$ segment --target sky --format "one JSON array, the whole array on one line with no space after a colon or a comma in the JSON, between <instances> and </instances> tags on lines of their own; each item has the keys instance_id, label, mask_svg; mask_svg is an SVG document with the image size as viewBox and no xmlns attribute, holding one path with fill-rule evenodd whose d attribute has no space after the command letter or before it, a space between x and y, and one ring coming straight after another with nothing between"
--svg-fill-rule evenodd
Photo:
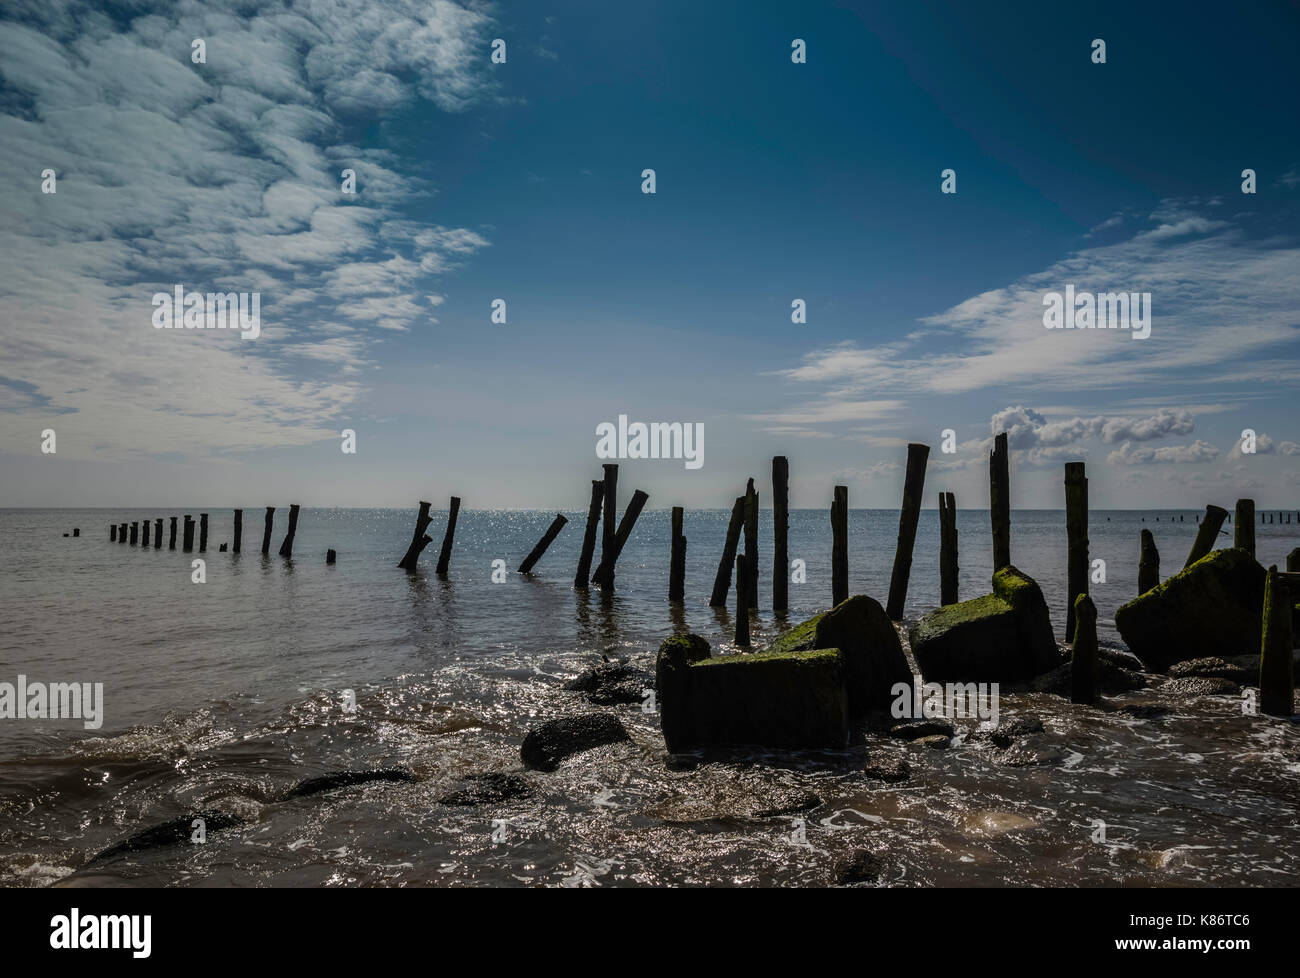
<instances>
[{"instance_id":1,"label":"sky","mask_svg":"<svg viewBox=\"0 0 1300 978\"><path fill-rule=\"evenodd\" d=\"M825 507L842 483L854 508L898 506L908 442L931 445L925 505L946 489L968 507L987 507L987 454L996 431L1009 432L1014 507L1062 508L1062 463L1086 460L1093 508L1201 507L1250 495L1264 509L1300 505L1300 137L1294 119L1300 10L1289 3L1218 6L988 4L431 2L340 0L86 4L49 0L0 2L0 302L0 506L402 506L459 495L467 508L584 508L599 467L596 426L619 420L704 425L704 465L689 470L680 459L621 461L620 489L646 489L652 506L727 507L751 475L769 505L771 456L790 457L792 507ZM175 289L259 293L262 333L154 329L152 296ZM1065 289L1151 293L1151 332L1044 329L1043 296ZM342 192L342 170L356 172L356 194ZM793 300L806 302L806 323L791 322ZM1245 168L1256 171L1255 194L1241 192ZM56 193L42 193L44 169L56 171ZM956 193L941 192L943 170L954 170ZM506 323L492 322L493 300L505 300ZM1243 430L1256 432L1256 452L1241 451ZM355 454L342 452L343 430L355 431Z\"/></svg>"}]
</instances>

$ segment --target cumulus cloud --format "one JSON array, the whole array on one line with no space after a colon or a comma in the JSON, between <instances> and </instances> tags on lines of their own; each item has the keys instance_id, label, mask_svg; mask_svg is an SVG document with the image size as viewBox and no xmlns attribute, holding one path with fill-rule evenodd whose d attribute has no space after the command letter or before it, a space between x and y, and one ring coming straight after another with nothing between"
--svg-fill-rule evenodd
<instances>
[{"instance_id":1,"label":"cumulus cloud","mask_svg":"<svg viewBox=\"0 0 1300 978\"><path fill-rule=\"evenodd\" d=\"M1133 447L1131 442L1125 441L1118 450L1113 451L1107 455L1107 463L1122 465L1136 465L1170 463L1175 464L1190 464L1211 461L1219 456L1219 449L1209 443L1199 439L1188 445L1166 446L1157 447L1151 446Z\"/></svg>"}]
</instances>

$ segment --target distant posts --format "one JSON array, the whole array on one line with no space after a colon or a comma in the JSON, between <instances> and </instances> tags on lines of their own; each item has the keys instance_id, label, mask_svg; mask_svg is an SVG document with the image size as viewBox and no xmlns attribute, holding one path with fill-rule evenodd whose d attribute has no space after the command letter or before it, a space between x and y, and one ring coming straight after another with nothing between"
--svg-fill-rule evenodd
<instances>
[{"instance_id":1,"label":"distant posts","mask_svg":"<svg viewBox=\"0 0 1300 978\"><path fill-rule=\"evenodd\" d=\"M669 602L680 602L684 600L685 563L687 542L683 534L684 507L673 507L671 514L671 543L669 597Z\"/></svg>"},{"instance_id":2,"label":"distant posts","mask_svg":"<svg viewBox=\"0 0 1300 978\"><path fill-rule=\"evenodd\" d=\"M328 549L326 556L326 565L335 565L337 555L335 549Z\"/></svg>"},{"instance_id":3,"label":"distant posts","mask_svg":"<svg viewBox=\"0 0 1300 978\"><path fill-rule=\"evenodd\" d=\"M847 501L847 486L835 486L831 512L832 534L832 607L837 606L848 598Z\"/></svg>"},{"instance_id":4,"label":"distant posts","mask_svg":"<svg viewBox=\"0 0 1300 978\"><path fill-rule=\"evenodd\" d=\"M518 573L529 573L533 567L541 558L559 533L568 522L567 517L561 514L557 514L544 535L534 547L518 568Z\"/></svg>"},{"instance_id":5,"label":"distant posts","mask_svg":"<svg viewBox=\"0 0 1300 978\"><path fill-rule=\"evenodd\" d=\"M1096 625L1097 613L1095 606L1087 593L1081 593L1077 597L1073 606L1075 628L1071 664L1071 699L1073 703L1086 704L1095 703L1098 695L1099 661Z\"/></svg>"},{"instance_id":6,"label":"distant posts","mask_svg":"<svg viewBox=\"0 0 1300 978\"><path fill-rule=\"evenodd\" d=\"M602 559L593 575L592 581L601 586L602 590L614 591L616 563L645 504L648 500L648 494L638 489L634 493L618 526L615 536L612 553L608 554L602 553Z\"/></svg>"},{"instance_id":7,"label":"distant posts","mask_svg":"<svg viewBox=\"0 0 1300 978\"><path fill-rule=\"evenodd\" d=\"M178 517L170 516L170 523L168 548L173 551L176 549L177 533L177 527Z\"/></svg>"},{"instance_id":8,"label":"distant posts","mask_svg":"<svg viewBox=\"0 0 1300 978\"><path fill-rule=\"evenodd\" d=\"M1223 522L1227 515L1227 511L1221 507L1212 504L1207 506L1204 517L1200 522L1198 533L1184 566L1184 569L1210 553L1217 541L1218 534Z\"/></svg>"},{"instance_id":9,"label":"distant posts","mask_svg":"<svg viewBox=\"0 0 1300 978\"><path fill-rule=\"evenodd\" d=\"M298 504L291 504L289 513L287 533L278 552L279 556L288 558L292 558L292 550L300 508Z\"/></svg>"},{"instance_id":10,"label":"distant posts","mask_svg":"<svg viewBox=\"0 0 1300 978\"><path fill-rule=\"evenodd\" d=\"M1294 711L1294 685L1292 659L1292 621L1293 607L1288 587L1278 579L1276 565L1270 567L1266 575L1264 591L1260 672L1260 710L1271 716L1290 717Z\"/></svg>"},{"instance_id":11,"label":"distant posts","mask_svg":"<svg viewBox=\"0 0 1300 978\"><path fill-rule=\"evenodd\" d=\"M1001 432L995 438L995 444L990 456L990 510L992 528L995 572L1011 564L1009 541L1010 518L1009 513L1009 471L1007 433Z\"/></svg>"},{"instance_id":12,"label":"distant posts","mask_svg":"<svg viewBox=\"0 0 1300 978\"><path fill-rule=\"evenodd\" d=\"M950 492L940 492L939 497L940 541L940 603L944 606L957 603L959 567L958 562L958 537L956 523L955 495Z\"/></svg>"},{"instance_id":13,"label":"distant posts","mask_svg":"<svg viewBox=\"0 0 1300 978\"><path fill-rule=\"evenodd\" d=\"M453 495L450 500L448 519L438 563L436 569L437 575L446 575L448 572L461 498Z\"/></svg>"},{"instance_id":14,"label":"distant posts","mask_svg":"<svg viewBox=\"0 0 1300 978\"><path fill-rule=\"evenodd\" d=\"M183 548L184 552L190 552L193 550L195 525L192 517L187 514L184 516L183 535Z\"/></svg>"},{"instance_id":15,"label":"distant posts","mask_svg":"<svg viewBox=\"0 0 1300 978\"><path fill-rule=\"evenodd\" d=\"M736 599L735 645L744 649L750 645L749 626L750 611L748 599L750 573L745 555L738 555L736 559L736 573L735 577Z\"/></svg>"},{"instance_id":16,"label":"distant posts","mask_svg":"<svg viewBox=\"0 0 1300 978\"><path fill-rule=\"evenodd\" d=\"M155 522L154 545L155 549L161 549L162 543L162 526L163 522L162 518L157 518Z\"/></svg>"},{"instance_id":17,"label":"distant posts","mask_svg":"<svg viewBox=\"0 0 1300 978\"><path fill-rule=\"evenodd\" d=\"M1152 533L1149 529L1142 529L1141 533L1140 554L1138 573L1138 595L1144 594L1160 584L1159 555Z\"/></svg>"},{"instance_id":18,"label":"distant posts","mask_svg":"<svg viewBox=\"0 0 1300 978\"><path fill-rule=\"evenodd\" d=\"M208 513L201 513L199 523L199 552L206 552L206 548L208 531Z\"/></svg>"},{"instance_id":19,"label":"distant posts","mask_svg":"<svg viewBox=\"0 0 1300 978\"><path fill-rule=\"evenodd\" d=\"M1065 484L1067 539L1067 610L1065 639L1073 642L1076 619L1076 602L1079 596L1088 594L1089 558L1087 528L1088 500L1088 481L1085 474L1085 462L1066 462L1065 467Z\"/></svg>"},{"instance_id":20,"label":"distant posts","mask_svg":"<svg viewBox=\"0 0 1300 978\"><path fill-rule=\"evenodd\" d=\"M718 568L710 601L710 607L725 607L738 545L744 517L744 497L737 497L733 504L724 545L724 550Z\"/></svg>"},{"instance_id":21,"label":"distant posts","mask_svg":"<svg viewBox=\"0 0 1300 978\"><path fill-rule=\"evenodd\" d=\"M119 526L118 537L118 542L126 545L128 537L128 525L126 522L122 522ZM173 518L173 525L176 519Z\"/></svg>"},{"instance_id":22,"label":"distant posts","mask_svg":"<svg viewBox=\"0 0 1300 978\"><path fill-rule=\"evenodd\" d=\"M600 480L592 480L591 496L580 558L574 581L574 588L585 590L588 586L597 530L599 524L604 493L604 482Z\"/></svg>"},{"instance_id":23,"label":"distant posts","mask_svg":"<svg viewBox=\"0 0 1300 978\"><path fill-rule=\"evenodd\" d=\"M1234 548L1244 549L1253 557L1256 551L1254 519L1255 509L1254 501L1250 499L1238 499L1235 506L1234 531Z\"/></svg>"},{"instance_id":24,"label":"distant posts","mask_svg":"<svg viewBox=\"0 0 1300 978\"><path fill-rule=\"evenodd\" d=\"M427 501L420 501L416 525L410 545L397 566L409 572L415 572L420 553L431 541L431 537L425 532L432 519L429 514L431 503Z\"/></svg>"},{"instance_id":25,"label":"distant posts","mask_svg":"<svg viewBox=\"0 0 1300 978\"><path fill-rule=\"evenodd\" d=\"M747 581L747 608L757 608L758 550L758 494L754 487L754 482L751 477L747 482L744 504L745 566L749 577Z\"/></svg>"},{"instance_id":26,"label":"distant posts","mask_svg":"<svg viewBox=\"0 0 1300 978\"><path fill-rule=\"evenodd\" d=\"M784 456L775 456L772 461L774 539L773 586L773 611L779 613L788 610L788 591L790 572L788 553L788 490L789 472L788 459Z\"/></svg>"},{"instance_id":27,"label":"distant posts","mask_svg":"<svg viewBox=\"0 0 1300 978\"><path fill-rule=\"evenodd\" d=\"M138 539L138 522L131 522L130 527L130 545L134 546L137 545Z\"/></svg>"},{"instance_id":28,"label":"distant posts","mask_svg":"<svg viewBox=\"0 0 1300 978\"><path fill-rule=\"evenodd\" d=\"M902 620L909 581L915 537L921 505L925 473L929 450L927 445L913 443L908 445L908 455L896 547L886 611L892 621Z\"/></svg>"},{"instance_id":29,"label":"distant posts","mask_svg":"<svg viewBox=\"0 0 1300 978\"><path fill-rule=\"evenodd\" d=\"M232 553L239 553L241 548L242 533L243 509L235 509L234 512Z\"/></svg>"},{"instance_id":30,"label":"distant posts","mask_svg":"<svg viewBox=\"0 0 1300 978\"><path fill-rule=\"evenodd\" d=\"M267 506L265 513L264 534L261 549L261 555L269 555L273 526L273 519L275 507Z\"/></svg>"},{"instance_id":31,"label":"distant posts","mask_svg":"<svg viewBox=\"0 0 1300 978\"><path fill-rule=\"evenodd\" d=\"M615 547L617 512L616 506L617 494L618 464L607 463L603 465L604 477L603 519L602 526L601 564L606 563L613 554ZM608 587L613 588L612 577ZM598 565L597 576L600 573Z\"/></svg>"}]
</instances>

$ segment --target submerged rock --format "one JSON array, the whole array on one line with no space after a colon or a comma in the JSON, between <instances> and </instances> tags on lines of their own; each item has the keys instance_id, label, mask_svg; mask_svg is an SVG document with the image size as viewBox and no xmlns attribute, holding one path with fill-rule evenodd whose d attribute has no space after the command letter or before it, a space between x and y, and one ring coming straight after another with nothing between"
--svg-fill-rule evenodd
<instances>
[{"instance_id":1,"label":"submerged rock","mask_svg":"<svg viewBox=\"0 0 1300 978\"><path fill-rule=\"evenodd\" d=\"M588 700L598 705L612 705L641 703L645 689L654 689L656 679L647 671L620 662L606 662L585 670L573 679L565 682L562 688L584 693Z\"/></svg>"},{"instance_id":2,"label":"submerged rock","mask_svg":"<svg viewBox=\"0 0 1300 978\"><path fill-rule=\"evenodd\" d=\"M215 810L207 810L192 813L140 832L94 856L89 862L97 862L125 853L190 843L196 830L194 820L202 819L205 834L245 824L246 820L240 816Z\"/></svg>"},{"instance_id":3,"label":"submerged rock","mask_svg":"<svg viewBox=\"0 0 1300 978\"><path fill-rule=\"evenodd\" d=\"M934 734L920 737L914 741L915 744L938 750L947 749L950 745L951 740L950 737L942 734Z\"/></svg>"},{"instance_id":4,"label":"submerged rock","mask_svg":"<svg viewBox=\"0 0 1300 978\"><path fill-rule=\"evenodd\" d=\"M892 737L907 740L915 740L926 736L939 735L950 737L954 735L955 730L953 724L947 720L921 719L901 722L891 727L888 734Z\"/></svg>"},{"instance_id":5,"label":"submerged rock","mask_svg":"<svg viewBox=\"0 0 1300 978\"><path fill-rule=\"evenodd\" d=\"M1219 657L1206 657L1174 663L1168 670L1170 676L1175 678L1196 677L1227 679L1237 683L1250 683L1258 679L1258 662L1256 661L1253 669L1235 664Z\"/></svg>"},{"instance_id":6,"label":"submerged rock","mask_svg":"<svg viewBox=\"0 0 1300 978\"><path fill-rule=\"evenodd\" d=\"M1018 738L1025 737L1044 732L1044 725L1042 719L1035 715L1025 715L1012 718L999 724L991 730L977 732L977 737L988 740L999 748L1007 748Z\"/></svg>"},{"instance_id":7,"label":"submerged rock","mask_svg":"<svg viewBox=\"0 0 1300 978\"><path fill-rule=\"evenodd\" d=\"M1117 666L1107 660L1099 661L1097 688L1102 694L1113 695L1146 687L1147 681L1141 673ZM1036 677L1028 683L1018 685L1015 689L1031 692L1042 692L1070 698L1072 683L1072 665L1068 662L1048 672Z\"/></svg>"},{"instance_id":8,"label":"submerged rock","mask_svg":"<svg viewBox=\"0 0 1300 978\"><path fill-rule=\"evenodd\" d=\"M528 797L532 793L528 781L519 774L504 772L489 772L469 775L451 792L439 799L439 804L454 806L470 806L482 804L499 804L504 802Z\"/></svg>"},{"instance_id":9,"label":"submerged rock","mask_svg":"<svg viewBox=\"0 0 1300 978\"><path fill-rule=\"evenodd\" d=\"M908 779L911 773L910 767L905 759L890 755L870 760L863 768L864 776L889 783L899 783Z\"/></svg>"},{"instance_id":10,"label":"submerged rock","mask_svg":"<svg viewBox=\"0 0 1300 978\"><path fill-rule=\"evenodd\" d=\"M1009 565L992 575L993 594L940 608L923 618L909 631L911 646L918 665L927 682L995 682L1009 684L1028 680L1060 665L1062 658L1056 643L1046 603L1036 581Z\"/></svg>"},{"instance_id":11,"label":"submerged rock","mask_svg":"<svg viewBox=\"0 0 1300 978\"><path fill-rule=\"evenodd\" d=\"M838 865L835 871L835 885L844 886L868 884L876 884L884 881L887 870L886 864L882 858L867 850L858 850Z\"/></svg>"},{"instance_id":12,"label":"submerged rock","mask_svg":"<svg viewBox=\"0 0 1300 978\"><path fill-rule=\"evenodd\" d=\"M1120 607L1115 614L1116 627L1129 647L1151 670L1163 671L1182 660L1258 653L1261 641L1261 616L1265 570L1246 550L1235 549L1216 550L1146 593Z\"/></svg>"},{"instance_id":13,"label":"submerged rock","mask_svg":"<svg viewBox=\"0 0 1300 978\"><path fill-rule=\"evenodd\" d=\"M563 760L575 754L608 744L631 740L620 720L612 714L595 712L551 721L529 731L521 746L520 755L526 767L547 771L554 771Z\"/></svg>"},{"instance_id":14,"label":"submerged rock","mask_svg":"<svg viewBox=\"0 0 1300 978\"><path fill-rule=\"evenodd\" d=\"M1166 681L1157 688L1163 692L1179 696L1230 695L1237 695L1240 691L1239 684L1228 679L1191 676L1180 678L1173 678Z\"/></svg>"},{"instance_id":15,"label":"submerged rock","mask_svg":"<svg viewBox=\"0 0 1300 978\"><path fill-rule=\"evenodd\" d=\"M414 774L407 769L396 768L361 771L338 772L304 780L291 789L285 797L289 799L313 795L337 789L375 781L398 782L411 782L415 780Z\"/></svg>"},{"instance_id":16,"label":"submerged rock","mask_svg":"<svg viewBox=\"0 0 1300 978\"><path fill-rule=\"evenodd\" d=\"M762 820L799 814L820 807L824 801L813 792L770 784L745 777L724 777L719 780L692 779L686 788L670 790L648 811L650 815L670 824L688 824L722 820Z\"/></svg>"}]
</instances>

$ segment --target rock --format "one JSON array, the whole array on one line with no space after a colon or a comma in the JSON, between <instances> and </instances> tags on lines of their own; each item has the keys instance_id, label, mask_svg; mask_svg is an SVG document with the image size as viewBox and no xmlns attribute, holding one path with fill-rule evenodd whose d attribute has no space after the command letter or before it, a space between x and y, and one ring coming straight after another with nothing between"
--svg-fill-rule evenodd
<instances>
[{"instance_id":1,"label":"rock","mask_svg":"<svg viewBox=\"0 0 1300 978\"><path fill-rule=\"evenodd\" d=\"M767 783L760 778L717 772L716 779L692 778L684 787L670 789L647 813L669 824L693 824L724 820L749 821L783 817L812 810L822 805L822 799L809 791L784 787Z\"/></svg>"},{"instance_id":2,"label":"rock","mask_svg":"<svg viewBox=\"0 0 1300 978\"><path fill-rule=\"evenodd\" d=\"M1119 711L1141 719L1150 720L1163 718L1171 712L1169 708L1156 704L1127 704Z\"/></svg>"},{"instance_id":3,"label":"rock","mask_svg":"<svg viewBox=\"0 0 1300 978\"><path fill-rule=\"evenodd\" d=\"M752 818L770 818L794 814L811 810L820 807L823 803L822 799L812 792L795 790L783 797L779 797L764 807L756 807L752 812Z\"/></svg>"},{"instance_id":4,"label":"rock","mask_svg":"<svg viewBox=\"0 0 1300 978\"><path fill-rule=\"evenodd\" d=\"M914 657L927 682L995 682L1006 684L1027 681L1060 665L1062 657L1055 640L1047 606L1037 583L1010 565L993 574L993 594L941 608L924 617L909 632Z\"/></svg>"},{"instance_id":5,"label":"rock","mask_svg":"<svg viewBox=\"0 0 1300 978\"><path fill-rule=\"evenodd\" d=\"M941 735L948 737L953 736L955 731L953 724L945 720L923 719L906 721L893 725L889 731L889 736L906 740L915 740L926 736Z\"/></svg>"},{"instance_id":6,"label":"rock","mask_svg":"<svg viewBox=\"0 0 1300 978\"><path fill-rule=\"evenodd\" d=\"M1253 670L1230 662L1220 657L1205 657L1174 663L1168 670L1169 675L1175 678L1195 677L1229 679L1236 683L1250 683L1258 679L1258 661Z\"/></svg>"},{"instance_id":7,"label":"rock","mask_svg":"<svg viewBox=\"0 0 1300 978\"><path fill-rule=\"evenodd\" d=\"M700 760L697 756L690 754L668 754L664 760L664 765L666 769L679 772L687 772L696 770L699 766Z\"/></svg>"},{"instance_id":8,"label":"rock","mask_svg":"<svg viewBox=\"0 0 1300 978\"><path fill-rule=\"evenodd\" d=\"M1166 671L1173 663L1189 659L1258 653L1261 642L1261 620L1265 571L1245 550L1234 549L1216 550L1146 593L1120 607L1115 614L1116 627L1131 650L1152 670Z\"/></svg>"},{"instance_id":9,"label":"rock","mask_svg":"<svg viewBox=\"0 0 1300 978\"><path fill-rule=\"evenodd\" d=\"M563 760L573 755L607 744L630 741L630 737L617 717L608 713L595 712L563 718L545 723L529 732L522 743L520 753L526 767L546 771L554 771Z\"/></svg>"},{"instance_id":10,"label":"rock","mask_svg":"<svg viewBox=\"0 0 1300 978\"><path fill-rule=\"evenodd\" d=\"M291 789L285 797L289 799L313 795L337 789L375 781L400 782L410 782L415 780L414 774L408 770L398 768L345 772L339 772L304 780Z\"/></svg>"},{"instance_id":11,"label":"rock","mask_svg":"<svg viewBox=\"0 0 1300 978\"><path fill-rule=\"evenodd\" d=\"M1134 671L1143 671L1145 667L1141 660L1128 651L1099 645L1098 656L1101 660L1122 668Z\"/></svg>"},{"instance_id":12,"label":"rock","mask_svg":"<svg viewBox=\"0 0 1300 978\"><path fill-rule=\"evenodd\" d=\"M642 702L644 690L655 688L655 678L645 670L617 662L607 662L584 670L575 678L564 683L562 689L583 692L589 701L599 705L616 705Z\"/></svg>"},{"instance_id":13,"label":"rock","mask_svg":"<svg viewBox=\"0 0 1300 978\"><path fill-rule=\"evenodd\" d=\"M783 634L762 651L766 652L778 652L807 651L815 648L817 626L827 613L817 615L798 625Z\"/></svg>"},{"instance_id":14,"label":"rock","mask_svg":"<svg viewBox=\"0 0 1300 978\"><path fill-rule=\"evenodd\" d=\"M504 772L489 772L469 775L451 792L439 799L440 804L452 806L469 806L483 804L496 804L528 797L531 793L528 781L519 774Z\"/></svg>"},{"instance_id":15,"label":"rock","mask_svg":"<svg viewBox=\"0 0 1300 978\"><path fill-rule=\"evenodd\" d=\"M886 865L880 857L866 850L858 850L836 867L835 874L836 885L845 886L864 884L877 884L884 880L886 872Z\"/></svg>"},{"instance_id":16,"label":"rock","mask_svg":"<svg viewBox=\"0 0 1300 978\"><path fill-rule=\"evenodd\" d=\"M669 753L679 753L693 744L692 724L693 708L688 669L694 663L710 657L710 647L707 641L693 634L671 636L662 643L657 654L655 676L661 727Z\"/></svg>"},{"instance_id":17,"label":"rock","mask_svg":"<svg viewBox=\"0 0 1300 978\"><path fill-rule=\"evenodd\" d=\"M997 762L1003 766L1012 767L1049 766L1061 763L1065 757L1065 752L1058 747L1018 743L998 753L996 757Z\"/></svg>"},{"instance_id":18,"label":"rock","mask_svg":"<svg viewBox=\"0 0 1300 978\"><path fill-rule=\"evenodd\" d=\"M855 715L871 710L888 710L895 697L894 687L900 683L911 686L913 679L897 630L880 604L867 595L855 595L816 620L813 647L817 649L838 649L843 653L847 670L846 679L850 712Z\"/></svg>"},{"instance_id":19,"label":"rock","mask_svg":"<svg viewBox=\"0 0 1300 978\"><path fill-rule=\"evenodd\" d=\"M907 780L911 775L910 767L905 760L897 756L889 755L868 762L863 769L864 775L870 778L891 783L897 783Z\"/></svg>"},{"instance_id":20,"label":"rock","mask_svg":"<svg viewBox=\"0 0 1300 978\"><path fill-rule=\"evenodd\" d=\"M168 822L140 832L94 856L89 862L104 860L125 853L190 843L197 828L192 823L197 819L202 819L205 834L245 824L245 819L241 816L214 810L206 810L179 817Z\"/></svg>"},{"instance_id":21,"label":"rock","mask_svg":"<svg viewBox=\"0 0 1300 978\"><path fill-rule=\"evenodd\" d=\"M1132 690L1146 688L1147 681L1141 673L1119 667L1106 660L1098 662L1098 690L1105 695L1114 695ZM1072 665L1068 662L1048 672L1036 677L1028 683L1017 685L1014 691L1041 692L1066 697L1071 696L1072 676Z\"/></svg>"},{"instance_id":22,"label":"rock","mask_svg":"<svg viewBox=\"0 0 1300 978\"><path fill-rule=\"evenodd\" d=\"M990 741L999 748L1007 748L1018 738L1044 732L1044 726L1041 719L1033 714L1013 718L1005 722L1000 722L997 727L991 730L980 732L979 736Z\"/></svg>"},{"instance_id":23,"label":"rock","mask_svg":"<svg viewBox=\"0 0 1300 978\"><path fill-rule=\"evenodd\" d=\"M1235 682L1222 678L1208 678L1194 676L1167 680L1156 688L1163 692L1178 696L1233 695L1240 693L1240 686Z\"/></svg>"},{"instance_id":24,"label":"rock","mask_svg":"<svg viewBox=\"0 0 1300 978\"><path fill-rule=\"evenodd\" d=\"M936 749L940 750L947 749L950 745L950 737L940 734L929 735L918 738L914 741L915 744L924 746L930 749Z\"/></svg>"}]
</instances>

